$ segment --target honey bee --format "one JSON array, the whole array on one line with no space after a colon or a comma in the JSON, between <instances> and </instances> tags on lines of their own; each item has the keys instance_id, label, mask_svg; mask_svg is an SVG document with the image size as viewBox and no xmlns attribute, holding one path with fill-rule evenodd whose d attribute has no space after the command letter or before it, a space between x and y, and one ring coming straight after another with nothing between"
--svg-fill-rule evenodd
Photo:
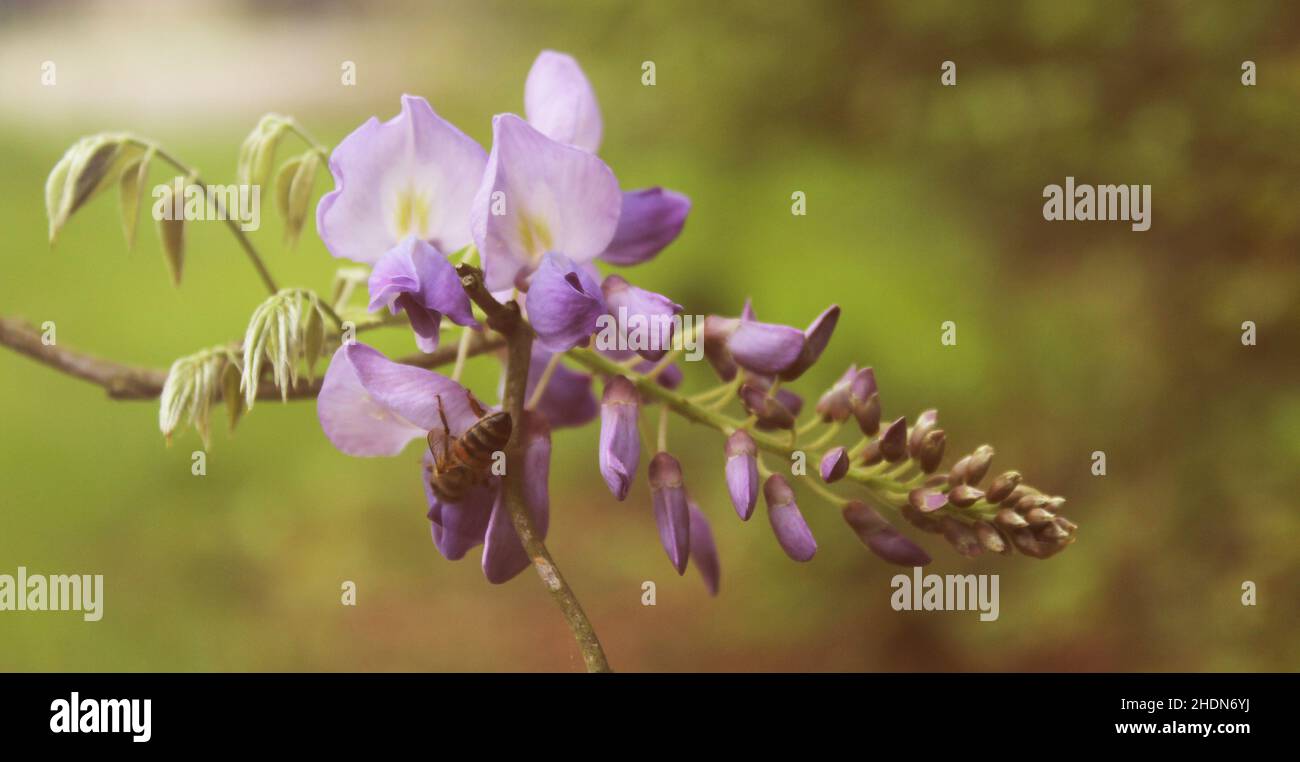
<instances>
[{"instance_id":1,"label":"honey bee","mask_svg":"<svg viewBox=\"0 0 1300 762\"><path fill-rule=\"evenodd\" d=\"M425 466L427 478L433 492L442 502L455 503L460 501L471 487L485 483L489 475L494 453L504 449L512 432L512 419L508 412L501 411L489 413L472 395L466 392L471 411L479 418L460 437L452 438L440 395L436 397L442 428L429 431L427 440L434 462Z\"/></svg>"}]
</instances>

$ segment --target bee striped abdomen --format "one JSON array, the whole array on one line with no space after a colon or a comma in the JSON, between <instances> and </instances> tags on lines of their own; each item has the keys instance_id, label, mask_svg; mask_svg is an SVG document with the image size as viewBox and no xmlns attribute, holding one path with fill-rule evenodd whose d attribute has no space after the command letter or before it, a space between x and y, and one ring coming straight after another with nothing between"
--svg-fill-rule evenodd
<instances>
[{"instance_id":1,"label":"bee striped abdomen","mask_svg":"<svg viewBox=\"0 0 1300 762\"><path fill-rule=\"evenodd\" d=\"M508 413L496 412L482 418L473 425L459 438L455 441L452 448L454 457L461 462L472 465L484 466L490 463L495 452L504 449L511 435L512 422Z\"/></svg>"}]
</instances>

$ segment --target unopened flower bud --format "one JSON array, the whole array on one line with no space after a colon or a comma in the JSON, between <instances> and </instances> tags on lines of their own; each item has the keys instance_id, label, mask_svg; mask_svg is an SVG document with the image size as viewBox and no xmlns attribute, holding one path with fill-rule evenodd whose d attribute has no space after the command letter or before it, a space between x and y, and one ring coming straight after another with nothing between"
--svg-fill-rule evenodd
<instances>
[{"instance_id":1,"label":"unopened flower bud","mask_svg":"<svg viewBox=\"0 0 1300 762\"><path fill-rule=\"evenodd\" d=\"M923 473L933 473L942 460L946 444L946 435L943 429L934 429L926 434L921 443L915 456Z\"/></svg>"},{"instance_id":2,"label":"unopened flower bud","mask_svg":"<svg viewBox=\"0 0 1300 762\"><path fill-rule=\"evenodd\" d=\"M863 434L867 436L874 436L879 430L881 415L881 408L877 385L873 368L868 367L858 370L851 383L849 395L850 410L856 419Z\"/></svg>"},{"instance_id":3,"label":"unopened flower bud","mask_svg":"<svg viewBox=\"0 0 1300 762\"><path fill-rule=\"evenodd\" d=\"M987 473L990 467L995 450L990 445L981 445L971 454L970 459L965 471L965 483L977 486Z\"/></svg>"},{"instance_id":4,"label":"unopened flower bud","mask_svg":"<svg viewBox=\"0 0 1300 762\"><path fill-rule=\"evenodd\" d=\"M983 552L983 548L972 527L950 516L943 516L940 520L940 525L945 538L957 551L961 555L969 558L977 556Z\"/></svg>"},{"instance_id":5,"label":"unopened flower bud","mask_svg":"<svg viewBox=\"0 0 1300 762\"><path fill-rule=\"evenodd\" d=\"M1048 498L1042 494L1032 493L1021 497L1015 505L1015 509L1022 514L1026 514L1031 510L1038 508L1045 508L1048 504Z\"/></svg>"},{"instance_id":6,"label":"unopened flower bud","mask_svg":"<svg viewBox=\"0 0 1300 762\"><path fill-rule=\"evenodd\" d=\"M1009 530L1024 528L1030 526L1024 517L1011 508L1002 508L996 513L995 520L997 524Z\"/></svg>"},{"instance_id":7,"label":"unopened flower bud","mask_svg":"<svg viewBox=\"0 0 1300 762\"><path fill-rule=\"evenodd\" d=\"M724 381L730 381L735 378L738 368L726 346L726 341L734 329L733 324L735 320L714 315L710 315L705 318L703 326L703 350L706 358L720 378Z\"/></svg>"},{"instance_id":8,"label":"unopened flower bud","mask_svg":"<svg viewBox=\"0 0 1300 762\"><path fill-rule=\"evenodd\" d=\"M820 475L824 482L831 483L842 479L849 469L850 463L845 447L839 446L828 451L820 461Z\"/></svg>"},{"instance_id":9,"label":"unopened flower bud","mask_svg":"<svg viewBox=\"0 0 1300 762\"><path fill-rule=\"evenodd\" d=\"M989 503L1000 503L1008 497L1015 488L1019 486L1022 480L1022 475L1016 471L1008 471L995 478L986 492L986 497Z\"/></svg>"},{"instance_id":10,"label":"unopened flower bud","mask_svg":"<svg viewBox=\"0 0 1300 762\"><path fill-rule=\"evenodd\" d=\"M882 458L891 463L903 460L906 456L906 436L907 430L905 417L899 417L890 424L879 437Z\"/></svg>"},{"instance_id":11,"label":"unopened flower bud","mask_svg":"<svg viewBox=\"0 0 1300 762\"><path fill-rule=\"evenodd\" d=\"M1015 509L1021 499L1033 493L1029 488L1023 485L1018 485L1000 502L1002 506Z\"/></svg>"},{"instance_id":12,"label":"unopened flower bud","mask_svg":"<svg viewBox=\"0 0 1300 762\"><path fill-rule=\"evenodd\" d=\"M751 436L745 430L737 430L727 439L725 447L726 458L725 473L729 493L734 506L741 519L747 521L751 516L757 500L759 475L757 465L757 448Z\"/></svg>"},{"instance_id":13,"label":"unopened flower bud","mask_svg":"<svg viewBox=\"0 0 1300 762\"><path fill-rule=\"evenodd\" d=\"M907 444L909 456L915 459L919 458L921 445L927 434L934 429L937 423L937 410L932 409L921 412L909 434Z\"/></svg>"},{"instance_id":14,"label":"unopened flower bud","mask_svg":"<svg viewBox=\"0 0 1300 762\"><path fill-rule=\"evenodd\" d=\"M720 580L720 563L711 526L694 501L688 501L689 513L689 528L691 555L703 578L710 595L717 596Z\"/></svg>"},{"instance_id":15,"label":"unopened flower bud","mask_svg":"<svg viewBox=\"0 0 1300 762\"><path fill-rule=\"evenodd\" d=\"M1025 520L1032 526L1036 526L1052 524L1056 517L1055 514L1043 508L1035 507L1028 510L1025 514Z\"/></svg>"},{"instance_id":16,"label":"unopened flower bud","mask_svg":"<svg viewBox=\"0 0 1300 762\"><path fill-rule=\"evenodd\" d=\"M599 465L602 476L613 494L620 501L626 498L639 464L640 440L638 425L640 396L634 384L623 376L615 376L607 384L601 401L601 423L599 447Z\"/></svg>"},{"instance_id":17,"label":"unopened flower bud","mask_svg":"<svg viewBox=\"0 0 1300 762\"><path fill-rule=\"evenodd\" d=\"M928 553L894 528L873 509L860 501L851 501L842 508L843 517L861 541L874 553L886 561L904 566L924 566L932 561Z\"/></svg>"},{"instance_id":18,"label":"unopened flower bud","mask_svg":"<svg viewBox=\"0 0 1300 762\"><path fill-rule=\"evenodd\" d=\"M861 457L863 464L868 466L877 464L883 461L883 457L880 448L880 441L877 439L870 441L865 448Z\"/></svg>"},{"instance_id":19,"label":"unopened flower bud","mask_svg":"<svg viewBox=\"0 0 1300 762\"><path fill-rule=\"evenodd\" d=\"M979 500L984 497L984 493L977 488L966 484L960 484L948 491L948 499L954 505L962 508L969 507Z\"/></svg>"},{"instance_id":20,"label":"unopened flower bud","mask_svg":"<svg viewBox=\"0 0 1300 762\"><path fill-rule=\"evenodd\" d=\"M948 503L949 497L944 493L937 490L922 488L917 488L908 493L908 503L922 513L930 513L939 509Z\"/></svg>"},{"instance_id":21,"label":"unopened flower bud","mask_svg":"<svg viewBox=\"0 0 1300 762\"><path fill-rule=\"evenodd\" d=\"M1072 534L1054 520L1046 523L1037 531L1040 537L1056 540L1063 540L1069 538Z\"/></svg>"},{"instance_id":22,"label":"unopened flower bud","mask_svg":"<svg viewBox=\"0 0 1300 762\"><path fill-rule=\"evenodd\" d=\"M938 518L932 515L922 512L910 503L902 505L899 512L907 521L922 530L931 533L941 533L942 529Z\"/></svg>"},{"instance_id":23,"label":"unopened flower bud","mask_svg":"<svg viewBox=\"0 0 1300 762\"><path fill-rule=\"evenodd\" d=\"M841 422L847 419L852 413L849 400L849 391L853 378L857 372L856 366L850 366L835 384L821 396L815 408L816 412L820 415L823 422Z\"/></svg>"},{"instance_id":24,"label":"unopened flower bud","mask_svg":"<svg viewBox=\"0 0 1300 762\"><path fill-rule=\"evenodd\" d=\"M815 539L796 503L793 492L785 478L779 474L772 474L764 484L763 490L768 509L770 523L780 545L784 551L791 559L802 562L810 560L816 552L817 547Z\"/></svg>"},{"instance_id":25,"label":"unopened flower bud","mask_svg":"<svg viewBox=\"0 0 1300 762\"><path fill-rule=\"evenodd\" d=\"M648 470L654 514L661 541L673 566L679 574L683 575L689 558L690 528L689 510L680 463L672 455L661 451L652 458Z\"/></svg>"},{"instance_id":26,"label":"unopened flower bud","mask_svg":"<svg viewBox=\"0 0 1300 762\"><path fill-rule=\"evenodd\" d=\"M795 423L795 415L787 406L754 383L747 382L739 389L739 395L742 405L749 414L754 415L760 428L791 429Z\"/></svg>"},{"instance_id":27,"label":"unopened flower bud","mask_svg":"<svg viewBox=\"0 0 1300 762\"><path fill-rule=\"evenodd\" d=\"M949 471L947 481L950 486L954 487L965 483L967 470L971 460L971 456L967 455L958 460Z\"/></svg>"},{"instance_id":28,"label":"unopened flower bud","mask_svg":"<svg viewBox=\"0 0 1300 762\"><path fill-rule=\"evenodd\" d=\"M977 538L984 549L990 552L1006 555L1010 553L1011 549L1000 533L993 525L983 521L975 523L974 528Z\"/></svg>"}]
</instances>

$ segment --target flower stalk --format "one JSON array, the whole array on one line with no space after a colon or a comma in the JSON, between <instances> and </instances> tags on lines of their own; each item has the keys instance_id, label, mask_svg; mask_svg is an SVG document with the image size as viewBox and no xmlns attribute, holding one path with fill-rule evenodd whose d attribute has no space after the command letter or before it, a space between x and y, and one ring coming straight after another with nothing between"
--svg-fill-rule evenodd
<instances>
[{"instance_id":1,"label":"flower stalk","mask_svg":"<svg viewBox=\"0 0 1300 762\"><path fill-rule=\"evenodd\" d=\"M506 473L503 479L505 503L517 534L536 571L564 616L577 642L588 672L608 672L612 671L592 624L537 531L524 499L519 429L514 429L506 448ZM503 406L514 420L523 420L529 367L531 360L533 332L520 313L517 302L499 303L485 287L481 270L468 264L461 264L457 268L463 286L470 299L486 314L488 326L504 336L507 349Z\"/></svg>"}]
</instances>

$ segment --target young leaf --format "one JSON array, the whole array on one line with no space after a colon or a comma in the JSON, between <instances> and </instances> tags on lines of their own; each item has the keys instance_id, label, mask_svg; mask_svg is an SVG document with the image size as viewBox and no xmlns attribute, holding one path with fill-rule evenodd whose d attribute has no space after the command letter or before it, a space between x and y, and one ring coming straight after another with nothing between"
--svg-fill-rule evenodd
<instances>
[{"instance_id":1,"label":"young leaf","mask_svg":"<svg viewBox=\"0 0 1300 762\"><path fill-rule=\"evenodd\" d=\"M70 217L97 193L117 181L124 167L135 162L142 152L140 147L128 141L126 135L105 133L82 138L68 150L52 170L46 181L45 196L51 245L55 241L58 233Z\"/></svg>"},{"instance_id":2,"label":"young leaf","mask_svg":"<svg viewBox=\"0 0 1300 762\"><path fill-rule=\"evenodd\" d=\"M184 244L185 226L184 215L166 214L158 219L157 223L159 236L161 241L166 263L174 285L179 286L182 275L184 256ZM175 193L171 184L164 187L158 203L164 210L175 205Z\"/></svg>"},{"instance_id":3,"label":"young leaf","mask_svg":"<svg viewBox=\"0 0 1300 762\"><path fill-rule=\"evenodd\" d=\"M269 112L261 118L256 126L241 146L237 174L240 183L246 185L265 185L273 166L275 152L279 141L288 127L288 122L283 116Z\"/></svg>"},{"instance_id":4,"label":"young leaf","mask_svg":"<svg viewBox=\"0 0 1300 762\"><path fill-rule=\"evenodd\" d=\"M285 218L286 232L289 237L291 246L295 246L306 220L310 206L312 187L316 174L321 162L318 154L309 151L301 156L292 180L288 198L287 211Z\"/></svg>"},{"instance_id":5,"label":"young leaf","mask_svg":"<svg viewBox=\"0 0 1300 762\"><path fill-rule=\"evenodd\" d=\"M232 358L228 358L222 370L222 397L227 410L229 429L232 433L242 414L244 407L243 397L240 392L241 376L240 370Z\"/></svg>"},{"instance_id":6,"label":"young leaf","mask_svg":"<svg viewBox=\"0 0 1300 762\"><path fill-rule=\"evenodd\" d=\"M130 251L134 249L141 196L147 180L149 166L154 154L153 149L149 149L141 158L123 169L119 185L123 231Z\"/></svg>"},{"instance_id":7,"label":"young leaf","mask_svg":"<svg viewBox=\"0 0 1300 762\"><path fill-rule=\"evenodd\" d=\"M293 179L303 158L301 157L294 157L283 164L278 171L275 182L276 209L282 219L287 220L289 215L289 206L290 196ZM286 227L286 238L289 236Z\"/></svg>"},{"instance_id":8,"label":"young leaf","mask_svg":"<svg viewBox=\"0 0 1300 762\"><path fill-rule=\"evenodd\" d=\"M314 380L314 366L322 353L326 336L325 325L321 310L315 303L309 305L304 330L304 358L309 378Z\"/></svg>"}]
</instances>

